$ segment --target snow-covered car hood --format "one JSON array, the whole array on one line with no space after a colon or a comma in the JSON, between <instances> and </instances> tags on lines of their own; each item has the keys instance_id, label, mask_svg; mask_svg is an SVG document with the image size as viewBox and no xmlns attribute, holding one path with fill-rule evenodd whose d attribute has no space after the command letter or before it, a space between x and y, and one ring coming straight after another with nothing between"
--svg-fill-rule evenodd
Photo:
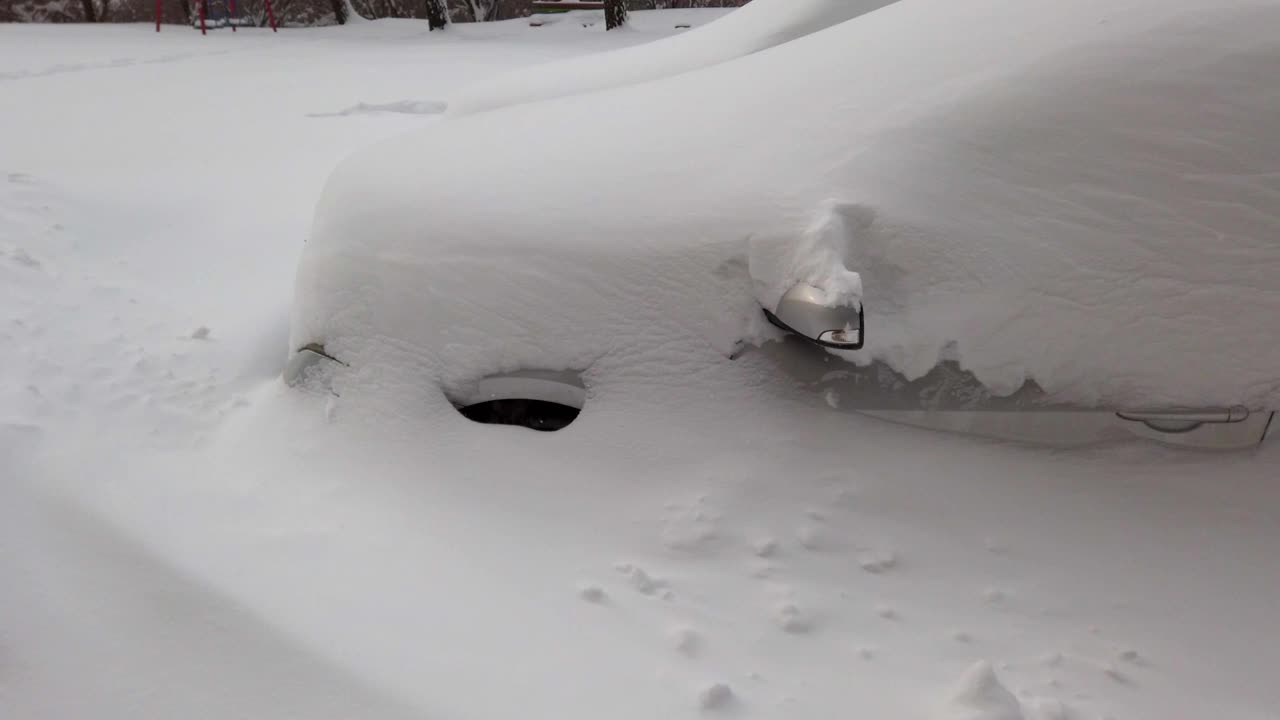
<instances>
[{"instance_id":1,"label":"snow-covered car hood","mask_svg":"<svg viewBox=\"0 0 1280 720\"><path fill-rule=\"evenodd\" d=\"M905 0L843 24L748 57L661 81L453 119L377 145L345 161L327 185L300 270L292 342L323 342L354 365L383 362L392 350L447 387L502 368L628 368L647 353L727 352L736 339L768 333L758 315L797 280L855 288L847 269L860 274L871 332L857 362L879 359L912 378L951 358L995 390L1012 391L1030 377L1060 401L1124 405L1274 405L1280 398L1280 189L1280 87L1272 77L1280 62L1280 3L1255 0L1089 0L1079 3Z\"/></svg>"}]
</instances>

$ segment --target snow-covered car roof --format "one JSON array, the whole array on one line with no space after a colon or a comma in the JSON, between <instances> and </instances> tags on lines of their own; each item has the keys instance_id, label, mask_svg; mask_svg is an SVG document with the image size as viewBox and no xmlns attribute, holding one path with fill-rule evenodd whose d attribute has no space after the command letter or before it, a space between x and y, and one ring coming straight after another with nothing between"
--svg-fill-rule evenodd
<instances>
[{"instance_id":1,"label":"snow-covered car roof","mask_svg":"<svg viewBox=\"0 0 1280 720\"><path fill-rule=\"evenodd\" d=\"M859 274L872 334L856 361L882 360L908 377L919 377L943 359L954 359L994 390L1014 390L1031 377L1057 399L1087 404L1275 406L1280 393L1280 82L1280 3L1268 0L1047 0L901 1L834 27L753 55L663 80L455 119L376 145L344 162L327 186L299 274L294 342L334 342L357 354L362 341L393 338L448 384L495 369L593 366L621 353L669 352L676 363L691 338L724 350L743 335L766 333L758 314L798 280L856 289L848 270Z\"/></svg>"},{"instance_id":2,"label":"snow-covered car roof","mask_svg":"<svg viewBox=\"0 0 1280 720\"><path fill-rule=\"evenodd\" d=\"M633 46L587 58L574 58L537 65L470 86L449 100L448 114L455 116L490 110L515 104L550 99L654 80L713 65L778 45L837 24L884 6L897 0L755 0L749 4L710 23L682 34L663 38L641 46Z\"/></svg>"}]
</instances>

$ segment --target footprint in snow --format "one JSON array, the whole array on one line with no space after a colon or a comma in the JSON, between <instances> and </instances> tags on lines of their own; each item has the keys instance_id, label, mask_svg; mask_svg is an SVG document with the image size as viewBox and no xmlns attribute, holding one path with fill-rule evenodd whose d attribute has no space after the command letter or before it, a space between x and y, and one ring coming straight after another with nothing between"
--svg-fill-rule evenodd
<instances>
[{"instance_id":1,"label":"footprint in snow","mask_svg":"<svg viewBox=\"0 0 1280 720\"><path fill-rule=\"evenodd\" d=\"M882 549L878 550L872 549L866 549L857 552L857 563L864 571L874 574L882 574L894 569L899 562L896 553L891 550Z\"/></svg>"},{"instance_id":2,"label":"footprint in snow","mask_svg":"<svg viewBox=\"0 0 1280 720\"><path fill-rule=\"evenodd\" d=\"M608 601L608 595L602 588L596 585L588 584L581 584L578 589L578 595L583 601L594 604L606 604Z\"/></svg>"},{"instance_id":3,"label":"footprint in snow","mask_svg":"<svg viewBox=\"0 0 1280 720\"><path fill-rule=\"evenodd\" d=\"M770 558L775 554L778 548L778 541L772 537L765 536L757 539L751 545L751 549L754 555L761 558Z\"/></svg>"},{"instance_id":4,"label":"footprint in snow","mask_svg":"<svg viewBox=\"0 0 1280 720\"><path fill-rule=\"evenodd\" d=\"M447 107L447 102L432 100L423 101L402 100L388 103L378 104L360 102L355 105L336 112L322 113L309 113L307 117L342 117L346 116L388 113L420 115L431 115L443 113Z\"/></svg>"},{"instance_id":5,"label":"footprint in snow","mask_svg":"<svg viewBox=\"0 0 1280 720\"><path fill-rule=\"evenodd\" d=\"M883 619L893 621L901 619L900 615L893 607L882 604L876 606L875 611L877 615Z\"/></svg>"},{"instance_id":6,"label":"footprint in snow","mask_svg":"<svg viewBox=\"0 0 1280 720\"><path fill-rule=\"evenodd\" d=\"M724 683L715 683L705 687L699 692L698 699L699 707L704 710L718 710L730 706L734 700L734 694L730 686Z\"/></svg>"},{"instance_id":7,"label":"footprint in snow","mask_svg":"<svg viewBox=\"0 0 1280 720\"><path fill-rule=\"evenodd\" d=\"M10 258L14 263L24 267L35 269L42 267L41 262L30 255L22 248L16 248L12 253Z\"/></svg>"},{"instance_id":8,"label":"footprint in snow","mask_svg":"<svg viewBox=\"0 0 1280 720\"><path fill-rule=\"evenodd\" d=\"M1149 665L1148 660L1135 649L1127 649L1119 653L1118 658L1123 661L1130 664L1142 667Z\"/></svg>"},{"instance_id":9,"label":"footprint in snow","mask_svg":"<svg viewBox=\"0 0 1280 720\"><path fill-rule=\"evenodd\" d=\"M1121 685L1130 685L1132 682L1128 674L1124 672L1114 664L1107 664L1102 669L1103 674L1112 681Z\"/></svg>"},{"instance_id":10,"label":"footprint in snow","mask_svg":"<svg viewBox=\"0 0 1280 720\"><path fill-rule=\"evenodd\" d=\"M699 654L702 644L702 639L699 633L690 627L677 626L670 629L667 634L669 640L673 648L682 655L692 658Z\"/></svg>"},{"instance_id":11,"label":"footprint in snow","mask_svg":"<svg viewBox=\"0 0 1280 720\"><path fill-rule=\"evenodd\" d=\"M668 503L665 508L665 516L661 533L661 540L666 547L674 550L695 551L716 540L720 514L711 508L705 495L697 497L692 503Z\"/></svg>"},{"instance_id":12,"label":"footprint in snow","mask_svg":"<svg viewBox=\"0 0 1280 720\"><path fill-rule=\"evenodd\" d=\"M641 567L628 563L619 563L615 565L615 570L628 578L632 587L640 593L649 596L658 595L666 599L671 599L672 593L669 583L665 580L651 575Z\"/></svg>"},{"instance_id":13,"label":"footprint in snow","mask_svg":"<svg viewBox=\"0 0 1280 720\"><path fill-rule=\"evenodd\" d=\"M808 632L813 628L812 618L802 612L799 607L791 603L783 603L775 608L774 618L779 627L789 634L803 634Z\"/></svg>"}]
</instances>

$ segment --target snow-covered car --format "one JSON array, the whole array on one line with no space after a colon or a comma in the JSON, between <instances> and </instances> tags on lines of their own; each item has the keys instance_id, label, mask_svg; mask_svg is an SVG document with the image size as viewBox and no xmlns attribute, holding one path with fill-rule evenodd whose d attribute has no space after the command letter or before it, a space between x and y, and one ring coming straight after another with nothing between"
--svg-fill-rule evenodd
<instances>
[{"instance_id":1,"label":"snow-covered car","mask_svg":"<svg viewBox=\"0 0 1280 720\"><path fill-rule=\"evenodd\" d=\"M1242 448L1260 443L1280 398L1280 134L1280 2L1256 0L900 1L765 50L654 80L586 93L571 89L498 102L366 149L344 162L327 184L299 271L288 380L319 372L338 394L386 383L440 395L475 419L563 428L593 396L626 392L630 378L669 374L671 382L766 383L781 398L937 427L1056 444L1077 444L1138 434L1184 445Z\"/></svg>"}]
</instances>

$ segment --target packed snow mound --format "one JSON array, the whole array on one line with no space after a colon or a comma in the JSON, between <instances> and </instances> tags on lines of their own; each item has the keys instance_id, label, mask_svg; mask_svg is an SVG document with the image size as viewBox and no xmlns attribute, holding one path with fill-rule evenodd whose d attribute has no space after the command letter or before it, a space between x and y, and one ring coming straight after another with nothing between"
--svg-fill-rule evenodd
<instances>
[{"instance_id":1,"label":"packed snow mound","mask_svg":"<svg viewBox=\"0 0 1280 720\"><path fill-rule=\"evenodd\" d=\"M769 48L832 26L887 5L897 0L756 0L707 25L650 43L586 57L556 61L509 73L465 89L449 101L448 115L464 115L522 103L584 93L657 79L713 65Z\"/></svg>"},{"instance_id":2,"label":"packed snow mound","mask_svg":"<svg viewBox=\"0 0 1280 720\"><path fill-rule=\"evenodd\" d=\"M1017 698L1002 684L988 661L980 661L973 664L964 674L944 704L935 715L936 720L1026 720Z\"/></svg>"},{"instance_id":3,"label":"packed snow mound","mask_svg":"<svg viewBox=\"0 0 1280 720\"><path fill-rule=\"evenodd\" d=\"M905 0L839 26L732 62L656 82L457 119L371 147L342 164L324 192L298 278L293 343L336 342L375 361L394 351L432 368L446 384L504 367L591 368L598 382L627 366L626 353L727 346L762 329L759 314L796 281L859 273L870 333L857 362L881 359L911 379L952 358L996 391L1013 391L1030 377L1060 401L1128 406L1280 405L1280 102L1274 69L1280 66L1280 3L1270 0L1029 0L1025 2Z\"/></svg>"}]
</instances>

